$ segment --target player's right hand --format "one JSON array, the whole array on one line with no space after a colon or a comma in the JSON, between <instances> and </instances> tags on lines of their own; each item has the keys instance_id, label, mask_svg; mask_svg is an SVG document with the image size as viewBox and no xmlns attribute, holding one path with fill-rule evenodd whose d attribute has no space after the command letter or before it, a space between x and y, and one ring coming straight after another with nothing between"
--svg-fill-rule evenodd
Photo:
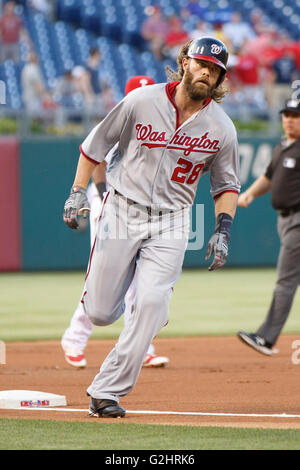
<instances>
[{"instance_id":1,"label":"player's right hand","mask_svg":"<svg viewBox=\"0 0 300 470\"><path fill-rule=\"evenodd\" d=\"M85 220L87 218L90 211L90 208L85 189L79 186L75 186L71 188L70 196L66 201L64 206L63 219L67 226L73 229L79 229L78 215L82 215Z\"/></svg>"},{"instance_id":2,"label":"player's right hand","mask_svg":"<svg viewBox=\"0 0 300 470\"><path fill-rule=\"evenodd\" d=\"M240 194L240 195L238 198L238 206L240 207L247 208L252 202L254 198L251 194L246 191L246 192Z\"/></svg>"}]
</instances>

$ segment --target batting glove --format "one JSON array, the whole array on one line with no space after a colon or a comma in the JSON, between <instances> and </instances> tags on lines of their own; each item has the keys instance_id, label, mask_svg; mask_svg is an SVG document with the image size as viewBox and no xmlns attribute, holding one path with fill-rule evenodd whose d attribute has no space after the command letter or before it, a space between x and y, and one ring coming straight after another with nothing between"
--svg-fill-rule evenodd
<instances>
[{"instance_id":1,"label":"batting glove","mask_svg":"<svg viewBox=\"0 0 300 470\"><path fill-rule=\"evenodd\" d=\"M208 260L214 252L214 258L213 263L209 266L208 270L211 271L221 268L226 262L228 254L228 247L230 236L230 231L233 219L230 215L225 213L220 213L217 218L215 231L208 243L205 260Z\"/></svg>"},{"instance_id":2,"label":"batting glove","mask_svg":"<svg viewBox=\"0 0 300 470\"><path fill-rule=\"evenodd\" d=\"M85 220L87 218L90 211L90 206L86 194L86 190L78 186L74 186L71 190L69 198L66 201L64 206L63 219L67 226L73 229L79 229L78 215L82 215Z\"/></svg>"}]
</instances>

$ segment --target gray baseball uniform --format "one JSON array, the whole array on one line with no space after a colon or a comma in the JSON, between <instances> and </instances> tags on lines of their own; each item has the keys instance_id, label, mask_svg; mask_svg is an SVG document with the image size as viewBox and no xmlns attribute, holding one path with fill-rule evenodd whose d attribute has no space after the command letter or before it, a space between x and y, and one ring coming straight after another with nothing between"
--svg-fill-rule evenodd
<instances>
[{"instance_id":1,"label":"gray baseball uniform","mask_svg":"<svg viewBox=\"0 0 300 470\"><path fill-rule=\"evenodd\" d=\"M105 360L87 392L94 398L118 400L132 389L138 377L147 348L160 329L167 323L169 303L174 284L180 275L189 233L189 209L192 204L201 174L210 170L211 192L214 198L227 191L239 192L239 163L236 133L232 122L219 105L208 98L202 109L194 114L179 127L178 122L178 112L173 97L177 82L140 88L132 92L120 102L102 122L94 128L81 146L81 153L92 161L99 162L118 141L107 175L108 182L112 188L104 203L98 226L97 236L91 254L82 301L87 315L96 325L107 325L115 321L123 313L124 297L137 268L137 293L130 320L123 330L117 344Z\"/></svg>"}]
</instances>

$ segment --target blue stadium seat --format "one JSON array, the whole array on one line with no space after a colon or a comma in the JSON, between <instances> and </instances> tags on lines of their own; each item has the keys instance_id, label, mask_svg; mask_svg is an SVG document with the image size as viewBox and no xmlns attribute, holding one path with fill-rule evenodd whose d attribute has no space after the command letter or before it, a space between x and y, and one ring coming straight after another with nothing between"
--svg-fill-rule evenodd
<instances>
[{"instance_id":1,"label":"blue stadium seat","mask_svg":"<svg viewBox=\"0 0 300 470\"><path fill-rule=\"evenodd\" d=\"M11 61L6 61L0 65L0 79L4 81L6 85L6 109L10 109L14 111L19 111L23 105L22 101L21 82L20 78L22 65L20 64L15 64Z\"/></svg>"},{"instance_id":2,"label":"blue stadium seat","mask_svg":"<svg viewBox=\"0 0 300 470\"><path fill-rule=\"evenodd\" d=\"M81 4L80 0L58 0L57 3L57 17L61 20L66 21L73 24L78 25L80 24L80 4Z\"/></svg>"},{"instance_id":3,"label":"blue stadium seat","mask_svg":"<svg viewBox=\"0 0 300 470\"><path fill-rule=\"evenodd\" d=\"M81 7L80 14L80 24L82 28L89 30L97 35L101 35L102 33L102 25L101 16L97 14L96 6L94 4L90 4L88 5L84 5Z\"/></svg>"}]
</instances>

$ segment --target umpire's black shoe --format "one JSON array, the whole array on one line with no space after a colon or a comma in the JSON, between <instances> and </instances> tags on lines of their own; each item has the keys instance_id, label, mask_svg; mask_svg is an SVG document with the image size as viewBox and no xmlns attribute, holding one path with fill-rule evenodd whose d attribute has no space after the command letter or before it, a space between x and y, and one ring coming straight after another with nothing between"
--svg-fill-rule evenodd
<instances>
[{"instance_id":1,"label":"umpire's black shoe","mask_svg":"<svg viewBox=\"0 0 300 470\"><path fill-rule=\"evenodd\" d=\"M268 356L272 355L275 351L272 350L272 344L268 342L263 338L258 335L244 331L238 331L237 335L240 340L257 351L263 354Z\"/></svg>"},{"instance_id":2,"label":"umpire's black shoe","mask_svg":"<svg viewBox=\"0 0 300 470\"><path fill-rule=\"evenodd\" d=\"M91 398L89 409L89 416L92 417L114 418L125 417L126 410L119 406L117 402L113 400L99 399Z\"/></svg>"}]
</instances>

